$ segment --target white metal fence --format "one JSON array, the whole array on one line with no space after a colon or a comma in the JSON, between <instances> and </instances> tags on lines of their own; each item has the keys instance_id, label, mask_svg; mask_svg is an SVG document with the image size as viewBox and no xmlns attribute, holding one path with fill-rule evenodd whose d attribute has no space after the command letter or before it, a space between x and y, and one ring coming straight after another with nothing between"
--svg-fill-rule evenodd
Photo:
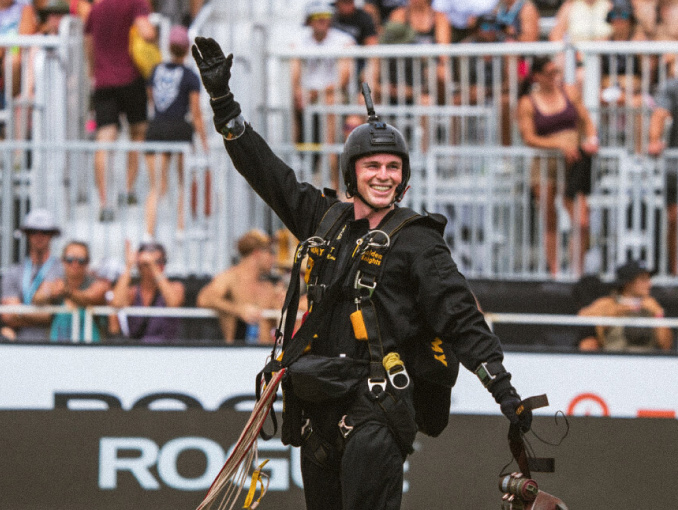
<instances>
[{"instance_id":1,"label":"white metal fence","mask_svg":"<svg viewBox=\"0 0 678 510\"><path fill-rule=\"evenodd\" d=\"M643 156L650 110L648 99L672 73L670 57L678 55L678 43L585 43L575 47L554 43L515 44L399 45L319 51L289 49L272 40L273 27L262 23L272 4L253 14L254 22L239 16L229 20L223 4L215 4L200 15L191 33L215 37L227 51L236 51L232 87L247 116L278 153L306 180L321 186L335 185L346 120L350 114L362 115L357 68L351 65L350 78L330 103L324 93L299 112L294 112L290 65L295 59L305 63L318 58L367 62L364 76L371 84L378 114L404 131L411 145L412 185L405 202L418 209L441 212L449 216L447 239L458 262L469 276L514 279L577 278L582 268L583 246L578 229L562 206L563 164L558 172L556 267L549 267L544 238L549 204L534 198L533 168L559 156L522 147L514 119L521 74L535 55L552 55L562 61L568 82L581 81L583 96L598 125L603 148L593 163L593 191L589 199L592 223L587 240L603 274L611 277L615 266L629 255L643 258L666 279L673 278L668 266L676 249L667 244L675 227L666 211L676 188L663 186L667 174L674 174L677 153L670 150L657 160ZM164 150L185 156L186 166L184 216L187 220L187 238L179 243L176 238L176 172L172 171L169 198L161 210L158 237L170 250L169 271L174 274L213 274L232 263L235 239L254 225L273 232L280 224L231 167L218 135L211 130L209 154L194 153L187 145L133 144L123 140L110 145L89 141L84 128L88 113L88 82L85 77L81 24L68 17L59 36L0 39L2 47L21 46L22 89L17 95L5 89L5 141L0 144L0 162L3 182L0 213L0 268L23 256L25 246L11 234L30 207L45 206L55 211L67 238L78 237L92 244L94 259L122 258L123 238L139 241L143 232L142 205L119 205L115 223L99 223L93 176L93 154L104 149L110 156L109 187L113 203L122 187L127 153ZM601 104L601 89L617 86L625 92L622 103ZM142 157L137 192L142 203L148 188ZM575 66L575 53L583 55L583 68ZM209 103L203 94L203 112L209 118ZM622 73L615 64L622 59L627 63ZM35 83L22 83L29 74Z\"/></svg>"}]
</instances>

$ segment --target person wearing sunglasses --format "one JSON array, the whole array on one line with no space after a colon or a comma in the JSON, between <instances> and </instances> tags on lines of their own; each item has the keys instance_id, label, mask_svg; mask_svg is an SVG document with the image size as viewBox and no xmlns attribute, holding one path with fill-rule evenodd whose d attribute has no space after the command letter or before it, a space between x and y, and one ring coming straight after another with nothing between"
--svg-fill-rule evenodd
<instances>
[{"instance_id":1,"label":"person wearing sunglasses","mask_svg":"<svg viewBox=\"0 0 678 510\"><path fill-rule=\"evenodd\" d=\"M88 306L105 305L105 293L111 288L111 282L90 271L89 267L90 257L89 247L86 243L78 241L71 241L63 248L61 260L64 276L55 280L44 282L37 291L33 300L34 304L47 305L59 305L63 304L72 309L79 309L80 319L80 329L77 337L77 341L85 341L85 321L84 308ZM52 317L50 332L50 341L73 341L72 322L72 313L58 313ZM101 342L101 335L100 328L96 321L92 324L91 338L93 342Z\"/></svg>"}]
</instances>

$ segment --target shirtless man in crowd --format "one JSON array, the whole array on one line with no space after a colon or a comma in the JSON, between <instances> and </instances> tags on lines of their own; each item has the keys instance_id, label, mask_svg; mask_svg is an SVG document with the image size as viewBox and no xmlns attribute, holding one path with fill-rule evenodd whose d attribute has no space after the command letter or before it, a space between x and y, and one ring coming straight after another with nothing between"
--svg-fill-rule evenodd
<instances>
[{"instance_id":1,"label":"shirtless man in crowd","mask_svg":"<svg viewBox=\"0 0 678 510\"><path fill-rule=\"evenodd\" d=\"M271 237L256 229L247 232L237 241L237 247L241 260L235 265L215 276L198 294L197 303L199 307L210 308L218 312L220 325L226 344L232 344L237 340L247 339L251 343L253 334L258 335L258 343L269 344L275 341L271 330L277 326L276 319L263 317L262 311L269 309L280 310L285 292L284 286L279 285L271 275L275 260L275 253Z\"/></svg>"}]
</instances>

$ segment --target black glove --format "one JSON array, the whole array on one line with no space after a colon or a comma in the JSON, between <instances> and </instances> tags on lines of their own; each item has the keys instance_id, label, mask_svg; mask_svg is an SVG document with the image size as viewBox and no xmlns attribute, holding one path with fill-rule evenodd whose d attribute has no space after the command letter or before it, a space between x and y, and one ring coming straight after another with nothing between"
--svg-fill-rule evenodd
<instances>
[{"instance_id":1,"label":"black glove","mask_svg":"<svg viewBox=\"0 0 678 510\"><path fill-rule=\"evenodd\" d=\"M501 411L509 420L514 425L519 425L521 432L525 433L530 430L532 421L532 413L531 409L521 405L521 398L512 387L511 390L502 396L500 402L500 407Z\"/></svg>"},{"instance_id":2,"label":"black glove","mask_svg":"<svg viewBox=\"0 0 678 510\"><path fill-rule=\"evenodd\" d=\"M214 113L214 123L217 130L223 134L223 129L229 121L239 116L241 112L240 105L234 99L229 87L233 58L232 54L225 56L219 44L213 38L196 37L192 49L192 53L199 70L203 84L211 98L210 102Z\"/></svg>"},{"instance_id":3,"label":"black glove","mask_svg":"<svg viewBox=\"0 0 678 510\"><path fill-rule=\"evenodd\" d=\"M234 56L230 54L226 57L218 43L213 38L195 37L195 43L192 48L192 54L197 65L205 88L212 99L216 99L228 95L230 91L229 82L231 75L231 68Z\"/></svg>"}]
</instances>

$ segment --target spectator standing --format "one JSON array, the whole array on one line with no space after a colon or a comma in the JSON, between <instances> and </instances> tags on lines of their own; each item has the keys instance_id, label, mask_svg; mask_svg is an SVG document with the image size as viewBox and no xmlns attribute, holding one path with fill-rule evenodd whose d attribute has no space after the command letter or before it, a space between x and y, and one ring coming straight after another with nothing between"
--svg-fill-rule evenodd
<instances>
[{"instance_id":1,"label":"spectator standing","mask_svg":"<svg viewBox=\"0 0 678 510\"><path fill-rule=\"evenodd\" d=\"M129 241L126 241L126 267L115 284L110 305L117 308L132 306L157 307L180 307L184 303L185 295L184 285L178 281L170 281L163 271L167 261L165 247L158 243L141 244L135 254ZM167 343L178 340L181 319L169 317L139 316L140 315L128 316L123 312L118 315L120 329L124 336L148 344ZM139 277L137 285L132 283L132 269L137 266Z\"/></svg>"},{"instance_id":2,"label":"spectator standing","mask_svg":"<svg viewBox=\"0 0 678 510\"><path fill-rule=\"evenodd\" d=\"M152 3L154 11L168 18L173 25L182 25L188 28L192 21L197 15L204 3L204 0L154 0Z\"/></svg>"},{"instance_id":3,"label":"spectator standing","mask_svg":"<svg viewBox=\"0 0 678 510\"><path fill-rule=\"evenodd\" d=\"M189 48L189 41L187 29L179 24L170 29L169 40L171 58L170 62L162 63L153 70L149 82L149 96L155 112L145 135L147 141L180 142L193 142L194 127L200 138L203 151L208 152L208 142L200 106L200 82L198 76L190 69L183 64ZM168 171L172 153L166 152L160 155L161 176L158 184L156 168L156 154L146 153L146 164L149 174L149 191L145 205L146 227L146 239L151 240L155 235L159 197L166 195L168 184ZM179 154L177 158L178 180L177 219L177 240L183 239L184 225L184 167L183 154ZM185 119L189 113L192 123Z\"/></svg>"},{"instance_id":4,"label":"spectator standing","mask_svg":"<svg viewBox=\"0 0 678 510\"><path fill-rule=\"evenodd\" d=\"M345 58L341 59L329 58L294 59L291 64L291 69L296 119L295 141L319 143L321 139L320 132L324 126L326 144L336 143L335 114L325 114L325 125L321 126L320 119L316 116L312 119L313 125L311 129L313 133L311 141L304 138L304 110L307 105L320 103L332 106L341 100L341 94L348 85L351 73L351 59ZM354 39L346 33L331 26L334 10L331 4L324 0L311 0L305 7L305 26L298 40L292 46L296 48L345 48L355 45ZM336 163L331 167L331 185L336 189L339 185L338 167Z\"/></svg>"},{"instance_id":5,"label":"spectator standing","mask_svg":"<svg viewBox=\"0 0 678 510\"><path fill-rule=\"evenodd\" d=\"M563 84L560 78L562 73L550 57L538 57L533 60L531 74L522 84L518 106L518 119L520 132L524 143L529 146L541 149L554 149L560 152L565 161L565 194L564 201L573 223L578 225L580 233L578 254L571 250L572 261L577 272L581 270L585 253L588 248L589 228L586 198L591 189L591 155L597 153L599 145L596 128L576 86ZM555 202L556 190L557 165L555 160L549 159L546 183L541 177L539 165L534 164L530 183L537 204L545 200L546 208L545 243L547 263L552 274L558 273L557 244L557 219ZM573 236L572 249L578 240Z\"/></svg>"},{"instance_id":6,"label":"spectator standing","mask_svg":"<svg viewBox=\"0 0 678 510\"><path fill-rule=\"evenodd\" d=\"M378 33L381 34L383 26L388 20L391 12L397 8L406 6L408 0L366 0L363 7L366 12L371 15Z\"/></svg>"},{"instance_id":7,"label":"spectator standing","mask_svg":"<svg viewBox=\"0 0 678 510\"><path fill-rule=\"evenodd\" d=\"M55 223L52 215L47 209L34 209L26 217L20 230L27 236L28 252L26 258L22 263L13 266L2 276L2 305L32 304L37 290L43 282L49 282L63 277L63 269L57 258L51 255L50 246L52 239L60 234L60 229ZM50 314L2 314L2 322L6 327L3 331L3 336L10 338L14 337L18 340L43 341L48 339L48 328L51 319Z\"/></svg>"},{"instance_id":8,"label":"spectator standing","mask_svg":"<svg viewBox=\"0 0 678 510\"><path fill-rule=\"evenodd\" d=\"M78 340L82 342L85 338L85 318L84 307L106 304L105 294L111 289L111 281L89 271L90 254L89 247L85 242L71 241L63 249L61 261L63 268L64 277L42 283L34 297L33 302L40 305L60 305L64 304L70 308L79 310L80 326ZM53 315L50 331L50 341L70 341L72 337L72 313L61 313ZM92 325L91 338L93 342L101 342L102 334L96 319Z\"/></svg>"},{"instance_id":9,"label":"spectator standing","mask_svg":"<svg viewBox=\"0 0 678 510\"><path fill-rule=\"evenodd\" d=\"M79 17L84 23L86 22L92 7L92 0L70 0L69 9L71 15Z\"/></svg>"},{"instance_id":10,"label":"spectator standing","mask_svg":"<svg viewBox=\"0 0 678 510\"><path fill-rule=\"evenodd\" d=\"M496 8L497 0L432 0L432 8L445 14L452 29L452 42L458 42L469 36L472 33L478 17L491 12Z\"/></svg>"},{"instance_id":11,"label":"spectator standing","mask_svg":"<svg viewBox=\"0 0 678 510\"><path fill-rule=\"evenodd\" d=\"M13 0L0 0L0 35L6 36L11 35L29 35L35 33L37 29L37 20L35 16L35 12L32 6L23 4ZM21 77L20 75L21 67L21 60L20 51L18 47L12 48L0 48L0 61L2 72L2 93L0 96L1 105L4 109L5 101L5 90L6 86L4 72L5 66L4 61L7 51L11 55L12 61L12 75L11 92L13 96L19 93Z\"/></svg>"},{"instance_id":12,"label":"spectator standing","mask_svg":"<svg viewBox=\"0 0 678 510\"><path fill-rule=\"evenodd\" d=\"M147 95L144 81L132 60L129 50L130 29L135 26L140 36L147 41L155 41L156 30L149 20L150 8L147 0L95 0L85 25L86 43L94 86L93 102L95 114L97 142L111 142L117 139L120 127L120 115L124 113L128 121L131 141L144 141L147 125ZM100 220L105 222L114 220L114 211L108 204L106 185L106 167L108 156L107 151L98 151L95 155L95 178L99 196ZM127 161L126 194L121 200L131 205L137 203L134 187L138 170L138 153L131 152Z\"/></svg>"},{"instance_id":13,"label":"spectator standing","mask_svg":"<svg viewBox=\"0 0 678 510\"><path fill-rule=\"evenodd\" d=\"M337 0L335 3L335 12L332 21L332 26L352 36L356 44L362 46L374 45L378 43L378 38L376 29L371 16L364 10L355 6L355 0ZM359 81L363 81L362 75L365 67L365 59L358 59L356 63L356 69Z\"/></svg>"},{"instance_id":14,"label":"spectator standing","mask_svg":"<svg viewBox=\"0 0 678 510\"><path fill-rule=\"evenodd\" d=\"M656 158L662 155L667 145L664 140L667 121L672 120L667 136L669 149L678 147L678 124L676 120L678 112L678 79L667 80L655 96L656 105L650 117L649 138L647 149L648 154ZM666 165L666 178L665 195L668 222L667 231L667 239L669 263L669 273L678 274L677 245L678 239L677 235L678 223L678 170L675 164L675 159L672 159L673 165Z\"/></svg>"},{"instance_id":15,"label":"spectator standing","mask_svg":"<svg viewBox=\"0 0 678 510\"><path fill-rule=\"evenodd\" d=\"M549 35L549 41L562 41L567 37L570 42L592 41L609 39L612 29L607 20L607 16L612 6L611 0L566 0L557 11L555 24Z\"/></svg>"},{"instance_id":16,"label":"spectator standing","mask_svg":"<svg viewBox=\"0 0 678 510\"><path fill-rule=\"evenodd\" d=\"M500 0L496 10L496 21L504 35L503 40L507 41L528 42L535 42L539 40L539 12L532 0Z\"/></svg>"},{"instance_id":17,"label":"spectator standing","mask_svg":"<svg viewBox=\"0 0 678 510\"><path fill-rule=\"evenodd\" d=\"M251 230L238 239L237 246L240 259L237 264L217 275L199 293L197 299L198 306L215 310L219 315L219 322L226 344L232 344L236 341L248 340L255 343L270 344L274 339L271 332L276 326L276 321L262 316L262 310L281 308L286 290L277 284L271 275L276 258L271 237L258 230Z\"/></svg>"},{"instance_id":18,"label":"spectator standing","mask_svg":"<svg viewBox=\"0 0 678 510\"><path fill-rule=\"evenodd\" d=\"M617 268L615 287L609 295L599 298L578 312L578 316L601 317L631 317L660 318L664 317L664 310L654 297L650 294L652 285L650 272L641 261L630 261ZM610 351L637 351L670 350L673 345L673 335L670 329L665 327L645 328L622 326L597 326L587 329L579 343L580 350L589 351L601 350Z\"/></svg>"},{"instance_id":19,"label":"spectator standing","mask_svg":"<svg viewBox=\"0 0 678 510\"><path fill-rule=\"evenodd\" d=\"M451 41L451 30L444 13L432 8L430 0L408 0L407 6L399 8L393 11L389 18L389 22L402 23L411 27L415 34L414 44L449 44ZM441 84L444 80L444 76L446 65L446 60L439 57L437 68L437 78Z\"/></svg>"}]
</instances>

